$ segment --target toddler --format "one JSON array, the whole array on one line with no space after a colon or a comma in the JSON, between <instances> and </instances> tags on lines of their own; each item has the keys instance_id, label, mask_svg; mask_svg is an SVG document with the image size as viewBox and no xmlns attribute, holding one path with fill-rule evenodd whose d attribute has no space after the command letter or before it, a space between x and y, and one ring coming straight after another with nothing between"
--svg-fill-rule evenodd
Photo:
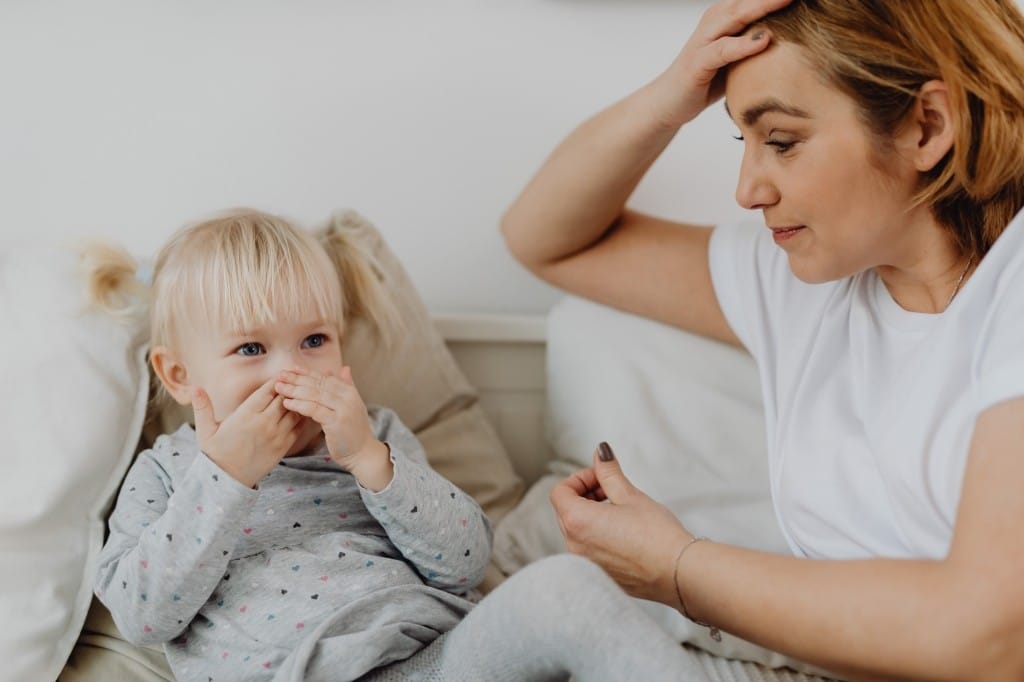
<instances>
[{"instance_id":1,"label":"toddler","mask_svg":"<svg viewBox=\"0 0 1024 682\"><path fill-rule=\"evenodd\" d=\"M491 551L491 526L475 501L431 469L416 438L388 408L365 406L340 350L346 312L359 306L384 333L394 333L388 301L365 258L347 246L341 273L315 237L278 217L254 211L235 211L179 231L161 251L152 272L150 362L166 396L194 410L195 427L185 424L140 454L128 473L109 521L109 536L101 553L95 591L126 638L134 643L162 643L175 677L188 680L417 679L457 680L612 679L651 679L650 665L672 665L674 644L593 564L570 556L546 561L522 571L474 608L473 589L482 581ZM94 279L95 297L106 300L123 277L111 277L111 264ZM629 637L620 641L615 625Z\"/></svg>"}]
</instances>

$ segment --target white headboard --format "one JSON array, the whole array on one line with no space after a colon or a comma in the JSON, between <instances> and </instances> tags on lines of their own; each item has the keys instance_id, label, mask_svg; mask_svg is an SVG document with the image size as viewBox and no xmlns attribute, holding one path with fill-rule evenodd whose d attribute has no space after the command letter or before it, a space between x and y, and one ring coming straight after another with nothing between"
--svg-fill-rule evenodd
<instances>
[{"instance_id":1,"label":"white headboard","mask_svg":"<svg viewBox=\"0 0 1024 682\"><path fill-rule=\"evenodd\" d=\"M544 419L546 400L546 370L545 365L546 321L543 316L448 314L433 314L435 322L456 360L480 395L481 404L508 450L516 471L529 484L545 473L551 452L544 437Z\"/></svg>"}]
</instances>

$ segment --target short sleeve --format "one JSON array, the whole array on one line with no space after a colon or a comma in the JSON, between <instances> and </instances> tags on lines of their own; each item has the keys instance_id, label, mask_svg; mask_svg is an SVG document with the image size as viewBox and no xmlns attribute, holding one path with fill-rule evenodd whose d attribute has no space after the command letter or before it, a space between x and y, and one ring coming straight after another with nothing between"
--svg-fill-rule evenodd
<instances>
[{"instance_id":1,"label":"short sleeve","mask_svg":"<svg viewBox=\"0 0 1024 682\"><path fill-rule=\"evenodd\" d=\"M743 230L742 225L737 223L719 226L713 230L709 246L709 265L714 289L720 306L730 326L745 347L750 349L751 342L749 321L745 319L743 290L750 286L749 277L741 276L750 271L740 268L740 262L750 262L753 242Z\"/></svg>"},{"instance_id":2,"label":"short sleeve","mask_svg":"<svg viewBox=\"0 0 1024 682\"><path fill-rule=\"evenodd\" d=\"M834 313L838 304L834 294L849 287L849 279L819 284L809 284L801 281L792 272L786 252L774 243L769 230L762 224L747 221L715 227L709 245L709 265L713 286L721 308L731 328L759 365L775 366L779 355L792 344L793 338L809 338L821 317L830 311Z\"/></svg>"},{"instance_id":3,"label":"short sleeve","mask_svg":"<svg viewBox=\"0 0 1024 682\"><path fill-rule=\"evenodd\" d=\"M988 317L980 332L974 366L976 393L978 402L977 407L979 413L995 404L1014 398L1024 396L1024 317L1024 258L1014 257L1009 263L996 288L996 296Z\"/></svg>"},{"instance_id":4,"label":"short sleeve","mask_svg":"<svg viewBox=\"0 0 1024 682\"><path fill-rule=\"evenodd\" d=\"M784 290L796 282L790 271L785 254L772 242L767 239L768 232L763 226L748 222L720 225L714 229L709 246L709 265L713 286L720 306L731 328L747 350L758 360L762 360L772 344L773 324L784 310L787 297Z\"/></svg>"}]
</instances>

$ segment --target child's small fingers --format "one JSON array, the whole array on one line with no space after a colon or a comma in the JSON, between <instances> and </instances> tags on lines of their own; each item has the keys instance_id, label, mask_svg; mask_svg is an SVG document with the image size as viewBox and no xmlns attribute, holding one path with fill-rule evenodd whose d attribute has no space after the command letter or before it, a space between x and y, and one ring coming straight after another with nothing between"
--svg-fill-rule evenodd
<instances>
[{"instance_id":1,"label":"child's small fingers","mask_svg":"<svg viewBox=\"0 0 1024 682\"><path fill-rule=\"evenodd\" d=\"M281 396L282 402L282 410L277 423L280 428L288 430L292 429L297 422L301 421L303 417L294 411L284 406L285 397Z\"/></svg>"},{"instance_id":2,"label":"child's small fingers","mask_svg":"<svg viewBox=\"0 0 1024 682\"><path fill-rule=\"evenodd\" d=\"M308 417L322 424L330 423L334 415L334 411L319 402L301 399L289 398L285 398L283 402L284 407L303 416Z\"/></svg>"},{"instance_id":3,"label":"child's small fingers","mask_svg":"<svg viewBox=\"0 0 1024 682\"><path fill-rule=\"evenodd\" d=\"M261 412L262 413L268 415L277 415L278 418L288 411L283 404L285 397L287 397L275 392L273 399L270 402Z\"/></svg>"},{"instance_id":4,"label":"child's small fingers","mask_svg":"<svg viewBox=\"0 0 1024 682\"><path fill-rule=\"evenodd\" d=\"M292 398L302 398L309 399L312 395L312 390L308 387L284 381L278 381L275 385L275 391L281 396Z\"/></svg>"},{"instance_id":5,"label":"child's small fingers","mask_svg":"<svg viewBox=\"0 0 1024 682\"><path fill-rule=\"evenodd\" d=\"M296 435L298 435L301 430L304 426L304 423L306 418L299 414L294 412L289 412L294 418L294 422L290 428L290 432Z\"/></svg>"},{"instance_id":6,"label":"child's small fingers","mask_svg":"<svg viewBox=\"0 0 1024 682\"><path fill-rule=\"evenodd\" d=\"M344 407L345 401L343 397L325 390L291 384L281 384L279 393L286 398L314 403L318 404L332 411L341 411Z\"/></svg>"},{"instance_id":7,"label":"child's small fingers","mask_svg":"<svg viewBox=\"0 0 1024 682\"><path fill-rule=\"evenodd\" d=\"M262 412L272 405L277 396L274 388L275 384L274 380L270 379L253 391L242 403L241 407L249 410L253 413Z\"/></svg>"},{"instance_id":8,"label":"child's small fingers","mask_svg":"<svg viewBox=\"0 0 1024 682\"><path fill-rule=\"evenodd\" d=\"M215 419L213 412L212 404L208 395L203 389L197 387L193 390L192 399L192 405L194 412L194 417L197 434L201 442L216 432L218 425Z\"/></svg>"},{"instance_id":9,"label":"child's small fingers","mask_svg":"<svg viewBox=\"0 0 1024 682\"><path fill-rule=\"evenodd\" d=\"M327 393L338 393L338 387L343 385L337 377L329 375L323 375L316 373L312 373L307 371L301 374L288 370L281 372L278 378L278 383L283 383L308 388Z\"/></svg>"}]
</instances>

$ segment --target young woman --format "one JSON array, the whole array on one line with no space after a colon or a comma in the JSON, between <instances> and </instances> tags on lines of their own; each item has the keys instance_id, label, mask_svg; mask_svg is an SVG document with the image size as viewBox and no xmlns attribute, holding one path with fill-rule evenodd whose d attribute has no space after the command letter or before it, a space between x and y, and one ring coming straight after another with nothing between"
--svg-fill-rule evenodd
<instances>
[{"instance_id":1,"label":"young woman","mask_svg":"<svg viewBox=\"0 0 1024 682\"><path fill-rule=\"evenodd\" d=\"M1024 24L1013 0L730 0L711 6L677 58L659 77L581 125L553 153L505 215L502 228L511 252L537 275L566 290L747 349L756 358L763 384L773 501L794 557L764 554L705 540L627 482L608 448L551 494L570 549L593 559L631 594L673 605L692 619L847 675L928 679L1024 679L1024 495L1024 216ZM624 206L640 179L684 124L722 96L745 149L735 197L742 206L762 213L761 223L704 227L631 212Z\"/></svg>"}]
</instances>

